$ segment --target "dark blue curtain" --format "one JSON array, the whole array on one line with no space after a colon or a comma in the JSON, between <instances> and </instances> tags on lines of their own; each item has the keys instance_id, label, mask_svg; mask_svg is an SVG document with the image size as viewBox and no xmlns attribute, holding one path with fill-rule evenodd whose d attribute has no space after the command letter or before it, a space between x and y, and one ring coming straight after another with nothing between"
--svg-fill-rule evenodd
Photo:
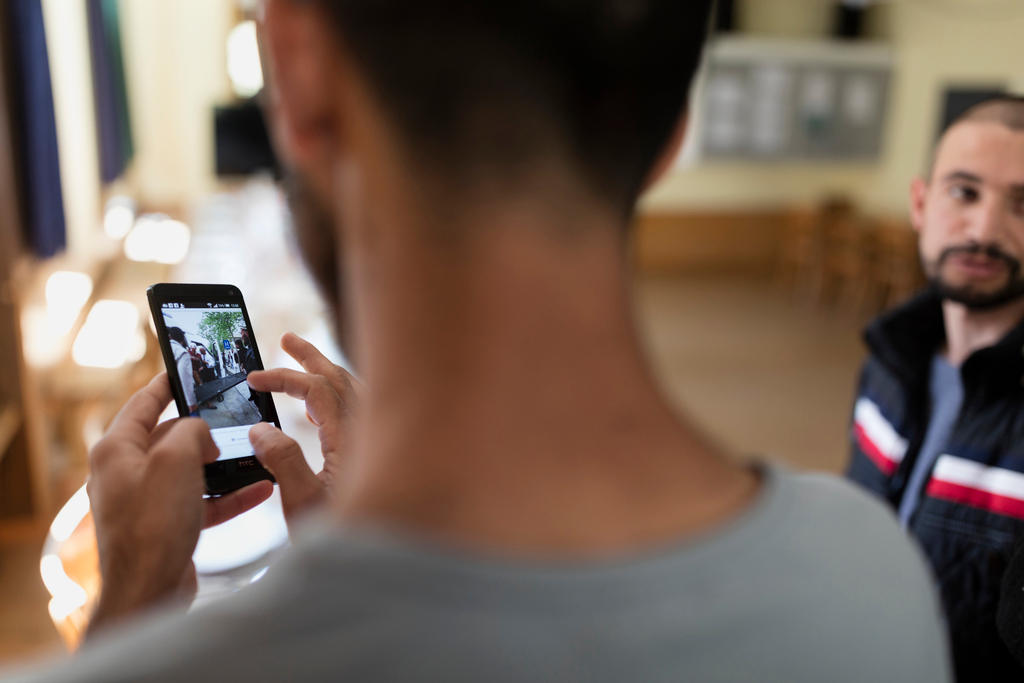
<instances>
[{"instance_id":1,"label":"dark blue curtain","mask_svg":"<svg viewBox=\"0 0 1024 683\"><path fill-rule=\"evenodd\" d=\"M133 155L133 148L125 80L117 0L87 0L87 12L96 117L101 180L105 183L113 181L122 174Z\"/></svg>"},{"instance_id":2,"label":"dark blue curtain","mask_svg":"<svg viewBox=\"0 0 1024 683\"><path fill-rule=\"evenodd\" d=\"M66 245L66 232L51 81L41 0L11 0L5 3L9 21L7 36L11 43L12 131L20 180L19 188L25 198L23 204L26 241L39 257L49 257L61 251Z\"/></svg>"}]
</instances>

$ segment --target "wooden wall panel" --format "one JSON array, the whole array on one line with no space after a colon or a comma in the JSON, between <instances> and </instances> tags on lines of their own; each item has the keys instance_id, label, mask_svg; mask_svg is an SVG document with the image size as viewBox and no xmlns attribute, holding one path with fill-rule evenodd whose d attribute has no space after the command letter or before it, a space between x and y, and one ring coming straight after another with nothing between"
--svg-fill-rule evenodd
<instances>
[{"instance_id":1,"label":"wooden wall panel","mask_svg":"<svg viewBox=\"0 0 1024 683\"><path fill-rule=\"evenodd\" d=\"M634 225L633 260L638 272L665 274L704 273L769 274L775 266L787 216L781 211L742 212L714 211L700 212L655 213L638 216Z\"/></svg>"}]
</instances>

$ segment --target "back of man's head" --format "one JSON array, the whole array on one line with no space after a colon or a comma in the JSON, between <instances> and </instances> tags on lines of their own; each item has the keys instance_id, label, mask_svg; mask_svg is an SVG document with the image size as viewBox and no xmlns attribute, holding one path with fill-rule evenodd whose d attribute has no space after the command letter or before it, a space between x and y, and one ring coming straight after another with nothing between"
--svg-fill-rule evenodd
<instances>
[{"instance_id":1,"label":"back of man's head","mask_svg":"<svg viewBox=\"0 0 1024 683\"><path fill-rule=\"evenodd\" d=\"M628 212L683 112L691 81L700 59L711 0L518 0L514 2L469 0L318 0L332 19L344 43L417 163L465 185L486 177L528 173L540 162L554 160L573 169L592 193Z\"/></svg>"}]
</instances>

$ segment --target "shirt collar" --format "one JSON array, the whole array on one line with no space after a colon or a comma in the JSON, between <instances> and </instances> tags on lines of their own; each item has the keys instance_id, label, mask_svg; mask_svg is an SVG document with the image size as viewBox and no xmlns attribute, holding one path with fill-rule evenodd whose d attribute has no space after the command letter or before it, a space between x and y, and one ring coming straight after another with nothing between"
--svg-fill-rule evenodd
<instances>
[{"instance_id":1,"label":"shirt collar","mask_svg":"<svg viewBox=\"0 0 1024 683\"><path fill-rule=\"evenodd\" d=\"M864 338L871 352L905 382L912 382L927 376L930 359L946 340L940 297L931 287L905 304L881 315L865 329ZM997 387L1020 386L1024 383L1024 319L994 345L980 349L971 354L960 368L966 388L970 385Z\"/></svg>"}]
</instances>

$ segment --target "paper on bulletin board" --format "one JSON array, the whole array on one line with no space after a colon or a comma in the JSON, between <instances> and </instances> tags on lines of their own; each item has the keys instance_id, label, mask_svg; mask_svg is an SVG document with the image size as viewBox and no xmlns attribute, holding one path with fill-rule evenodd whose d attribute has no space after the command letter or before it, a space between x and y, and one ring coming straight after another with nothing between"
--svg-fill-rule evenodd
<instances>
[{"instance_id":1,"label":"paper on bulletin board","mask_svg":"<svg viewBox=\"0 0 1024 683\"><path fill-rule=\"evenodd\" d=\"M799 98L799 124L806 139L814 145L827 145L834 129L836 89L836 77L834 73L823 70L816 70L805 73L802 80Z\"/></svg>"},{"instance_id":2,"label":"paper on bulletin board","mask_svg":"<svg viewBox=\"0 0 1024 683\"><path fill-rule=\"evenodd\" d=\"M814 71L806 74L803 79L800 104L802 113L807 116L828 117L832 115L835 107L834 103L836 84L834 75L826 71Z\"/></svg>"},{"instance_id":3,"label":"paper on bulletin board","mask_svg":"<svg viewBox=\"0 0 1024 683\"><path fill-rule=\"evenodd\" d=\"M706 124L708 145L718 151L726 152L739 150L743 146L746 131L743 118L746 101L746 84L741 76L735 73L726 72L713 75L707 85L708 117Z\"/></svg>"},{"instance_id":4,"label":"paper on bulletin board","mask_svg":"<svg viewBox=\"0 0 1024 683\"><path fill-rule=\"evenodd\" d=\"M792 69L777 63L769 63L757 67L751 72L752 92L750 114L750 144L754 152L764 155L777 155L784 152L789 142L790 101L794 78Z\"/></svg>"},{"instance_id":5,"label":"paper on bulletin board","mask_svg":"<svg viewBox=\"0 0 1024 683\"><path fill-rule=\"evenodd\" d=\"M850 123L857 126L869 126L880 116L880 96L878 80L866 74L857 74L848 77L845 82L843 96L843 110L844 118Z\"/></svg>"}]
</instances>

